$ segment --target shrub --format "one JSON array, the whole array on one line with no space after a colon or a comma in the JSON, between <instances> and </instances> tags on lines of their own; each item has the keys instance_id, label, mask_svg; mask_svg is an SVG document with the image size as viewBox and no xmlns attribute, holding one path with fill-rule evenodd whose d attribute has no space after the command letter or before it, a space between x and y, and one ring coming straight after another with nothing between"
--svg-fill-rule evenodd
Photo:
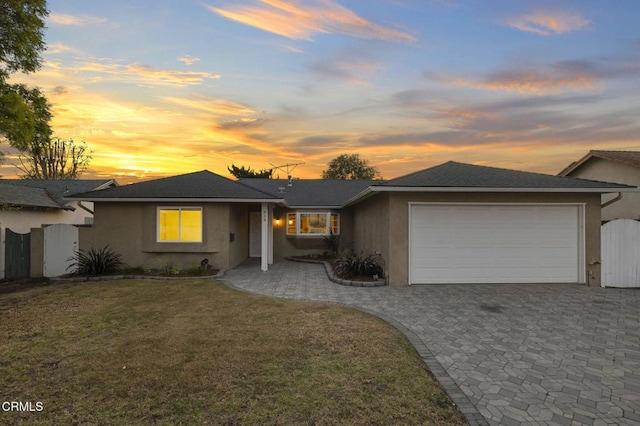
<instances>
[{"instance_id":1,"label":"shrub","mask_svg":"<svg viewBox=\"0 0 640 426\"><path fill-rule=\"evenodd\" d=\"M326 236L323 236L323 244L324 248L325 248L331 252L331 254L335 256L338 253L340 244L340 235L336 235L331 232L330 231L330 235Z\"/></svg>"},{"instance_id":2,"label":"shrub","mask_svg":"<svg viewBox=\"0 0 640 426\"><path fill-rule=\"evenodd\" d=\"M364 257L362 253L358 254L353 251L350 251L341 255L336 259L335 268L334 270L337 275L344 278L349 278L357 276L382 276L384 271L383 272L382 260L379 254L374 254Z\"/></svg>"},{"instance_id":3,"label":"shrub","mask_svg":"<svg viewBox=\"0 0 640 426\"><path fill-rule=\"evenodd\" d=\"M83 275L97 275L117 272L124 264L121 259L121 255L114 253L108 245L100 249L92 248L87 251L81 249L77 251L75 255L68 259L73 262L68 266L67 271L71 269L75 271L75 273Z\"/></svg>"},{"instance_id":4,"label":"shrub","mask_svg":"<svg viewBox=\"0 0 640 426\"><path fill-rule=\"evenodd\" d=\"M180 274L181 270L181 268L176 265L171 261L165 261L160 268L160 272L165 275L175 276Z\"/></svg>"}]
</instances>

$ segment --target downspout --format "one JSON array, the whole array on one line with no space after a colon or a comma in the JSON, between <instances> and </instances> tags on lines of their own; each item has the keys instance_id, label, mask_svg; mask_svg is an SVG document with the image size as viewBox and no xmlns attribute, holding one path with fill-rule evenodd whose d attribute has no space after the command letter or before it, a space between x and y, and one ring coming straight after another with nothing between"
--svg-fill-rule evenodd
<instances>
[{"instance_id":1,"label":"downspout","mask_svg":"<svg viewBox=\"0 0 640 426\"><path fill-rule=\"evenodd\" d=\"M84 205L83 206L82 201L78 201L78 206L84 210L92 215L94 215L94 211L90 209Z\"/></svg>"},{"instance_id":2,"label":"downspout","mask_svg":"<svg viewBox=\"0 0 640 426\"><path fill-rule=\"evenodd\" d=\"M618 192L618 195L612 199L606 202L601 205L601 208L604 208L618 201L622 198L622 192Z\"/></svg>"}]
</instances>

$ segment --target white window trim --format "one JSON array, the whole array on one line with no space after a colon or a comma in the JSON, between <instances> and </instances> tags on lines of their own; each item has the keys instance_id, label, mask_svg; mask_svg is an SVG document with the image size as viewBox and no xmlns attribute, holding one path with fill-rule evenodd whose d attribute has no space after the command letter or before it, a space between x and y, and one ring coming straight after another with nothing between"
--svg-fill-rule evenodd
<instances>
[{"instance_id":1,"label":"white window trim","mask_svg":"<svg viewBox=\"0 0 640 426\"><path fill-rule=\"evenodd\" d=\"M202 207L176 206L158 206L156 213L156 243L168 243L173 244L177 243L186 244L198 244L203 242L203 235L204 231L203 222L203 211ZM160 212L163 210L177 210L180 212L183 210L197 210L201 212L200 217L201 221L200 226L201 230L200 237L201 238L197 241L165 240L160 240ZM180 237L181 224L182 216L180 213L178 228Z\"/></svg>"},{"instance_id":2,"label":"white window trim","mask_svg":"<svg viewBox=\"0 0 640 426\"><path fill-rule=\"evenodd\" d=\"M331 235L331 216L336 215L337 217L337 230L338 232L334 235L340 235L341 229L341 222L340 213L336 212L326 211L300 211L296 212L290 212L285 215L286 221L288 221L288 214L296 214L296 233L289 233L288 223L285 222L286 231L288 236L308 237L312 237L327 236ZM326 215L327 232L323 233L300 233L300 226L301 222L300 217L302 215L310 215L308 214L319 215Z\"/></svg>"}]
</instances>

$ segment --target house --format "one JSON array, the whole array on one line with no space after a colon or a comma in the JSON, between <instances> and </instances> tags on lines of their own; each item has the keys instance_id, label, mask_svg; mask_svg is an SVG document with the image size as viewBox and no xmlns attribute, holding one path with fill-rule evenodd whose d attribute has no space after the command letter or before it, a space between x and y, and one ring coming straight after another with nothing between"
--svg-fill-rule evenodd
<instances>
[{"instance_id":1,"label":"house","mask_svg":"<svg viewBox=\"0 0 640 426\"><path fill-rule=\"evenodd\" d=\"M0 179L0 278L5 278L5 245L7 228L16 233L24 234L29 233L32 228L39 228L45 225L54 224L73 224L82 225L90 223L92 219L92 205L83 203L77 200L68 200L64 197L75 193L103 189L117 184L112 180L37 180L15 179Z\"/></svg>"},{"instance_id":2,"label":"house","mask_svg":"<svg viewBox=\"0 0 640 426\"><path fill-rule=\"evenodd\" d=\"M600 285L600 200L603 193L634 191L634 186L539 174L452 162L447 163L388 181L261 180L251 179L236 181L205 171L79 194L69 198L94 202L95 216L93 227L81 230L80 247L85 248L109 245L131 266L148 265L170 262L186 267L197 265L205 257L216 268L233 268L251 256L260 256L263 271L274 261L291 254L323 253L322 239L331 234L340 235L343 244L365 254L379 253L384 261L389 285L448 283L576 283Z\"/></svg>"},{"instance_id":3,"label":"house","mask_svg":"<svg viewBox=\"0 0 640 426\"><path fill-rule=\"evenodd\" d=\"M562 176L566 176L640 186L640 151L613 151L593 150L577 161L575 161L558 174ZM620 193L603 195L602 221L608 221L615 219L640 219L640 193ZM609 204L607 202L616 200Z\"/></svg>"}]
</instances>

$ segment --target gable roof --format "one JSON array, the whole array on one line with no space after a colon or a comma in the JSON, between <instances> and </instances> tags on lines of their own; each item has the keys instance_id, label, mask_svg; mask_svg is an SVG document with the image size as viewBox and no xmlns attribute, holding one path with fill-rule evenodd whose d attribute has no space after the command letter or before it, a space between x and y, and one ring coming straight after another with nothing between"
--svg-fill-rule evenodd
<instances>
[{"instance_id":1,"label":"gable roof","mask_svg":"<svg viewBox=\"0 0 640 426\"><path fill-rule=\"evenodd\" d=\"M467 164L451 161L428 169L412 173L383 183L377 187L396 188L408 187L413 188L430 188L434 191L438 188L449 190L457 188L468 190L472 189L493 190L569 190L578 192L604 189L609 190L629 189L634 187L626 185L574 178L519 171L507 169Z\"/></svg>"},{"instance_id":2,"label":"gable roof","mask_svg":"<svg viewBox=\"0 0 640 426\"><path fill-rule=\"evenodd\" d=\"M141 182L89 192L77 194L68 198L92 201L185 201L193 200L203 201L227 201L231 202L252 201L256 202L267 201L273 202L280 200L276 196L248 186L240 182L231 180L206 170L191 173Z\"/></svg>"},{"instance_id":3,"label":"gable roof","mask_svg":"<svg viewBox=\"0 0 640 426\"><path fill-rule=\"evenodd\" d=\"M116 184L114 180L41 180L19 179L0 179L0 203L28 207L68 209L73 210L69 205L65 197L79 192L84 192L107 187Z\"/></svg>"},{"instance_id":4,"label":"gable roof","mask_svg":"<svg viewBox=\"0 0 640 426\"><path fill-rule=\"evenodd\" d=\"M337 180L315 179L295 179L290 182L285 179L252 179L242 179L240 182L285 200L288 206L294 208L305 207L340 208L350 199L376 182L371 180Z\"/></svg>"},{"instance_id":5,"label":"gable roof","mask_svg":"<svg viewBox=\"0 0 640 426\"><path fill-rule=\"evenodd\" d=\"M388 181L376 183L348 201L346 205L354 204L378 192L583 192L604 193L624 191L636 191L636 186L596 181L569 177L564 177L484 166L474 165L450 161L440 165L396 178Z\"/></svg>"},{"instance_id":6,"label":"gable roof","mask_svg":"<svg viewBox=\"0 0 640 426\"><path fill-rule=\"evenodd\" d=\"M635 167L640 167L640 151L618 151L596 150L592 150L579 160L572 163L559 173L560 176L567 176L569 175L588 161L593 158L599 158L608 160Z\"/></svg>"}]
</instances>

